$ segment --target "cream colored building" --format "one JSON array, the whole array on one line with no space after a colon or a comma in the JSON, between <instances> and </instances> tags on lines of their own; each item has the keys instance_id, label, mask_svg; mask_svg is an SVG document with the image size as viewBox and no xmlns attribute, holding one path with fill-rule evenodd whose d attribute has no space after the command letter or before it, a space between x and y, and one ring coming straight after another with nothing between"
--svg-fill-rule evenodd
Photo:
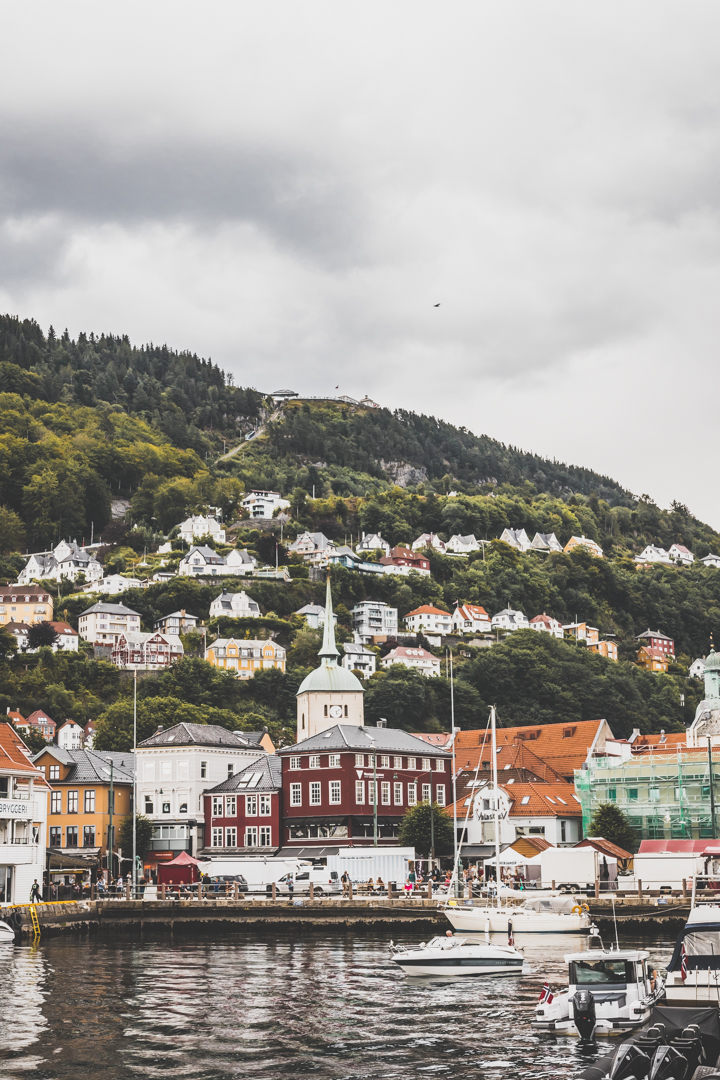
<instances>
[{"instance_id":1,"label":"cream colored building","mask_svg":"<svg viewBox=\"0 0 720 1080\"><path fill-rule=\"evenodd\" d=\"M305 678L297 693L297 741L300 742L338 724L358 726L364 726L364 689L359 679L350 671L338 664L339 652L336 646L330 582L328 577L326 597L326 611L323 640L319 655L323 663Z\"/></svg>"},{"instance_id":2,"label":"cream colored building","mask_svg":"<svg viewBox=\"0 0 720 1080\"><path fill-rule=\"evenodd\" d=\"M37 622L53 620L53 597L45 591L16 585L0 588L0 626L11 622L22 623L29 625Z\"/></svg>"},{"instance_id":3,"label":"cream colored building","mask_svg":"<svg viewBox=\"0 0 720 1080\"><path fill-rule=\"evenodd\" d=\"M286 650L281 646L272 640L230 639L217 638L205 651L205 659L213 666L233 672L241 679L251 679L257 670L275 668L284 672L286 665Z\"/></svg>"}]
</instances>

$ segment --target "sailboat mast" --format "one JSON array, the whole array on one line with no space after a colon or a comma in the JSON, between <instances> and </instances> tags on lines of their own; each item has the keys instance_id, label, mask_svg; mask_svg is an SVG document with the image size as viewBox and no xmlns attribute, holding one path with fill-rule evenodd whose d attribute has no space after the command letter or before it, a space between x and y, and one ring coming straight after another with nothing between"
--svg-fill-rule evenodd
<instances>
[{"instance_id":1,"label":"sailboat mast","mask_svg":"<svg viewBox=\"0 0 720 1080\"><path fill-rule=\"evenodd\" d=\"M496 720L495 706L491 706L491 737L492 771L494 810L495 853L496 867L496 898L497 906L500 907L500 871L499 856L500 852L499 835L499 809L498 786L497 759Z\"/></svg>"},{"instance_id":2,"label":"sailboat mast","mask_svg":"<svg viewBox=\"0 0 720 1080\"><path fill-rule=\"evenodd\" d=\"M456 755L455 740L456 736L454 702L454 689L452 652L449 653L450 671L450 693L451 715L452 749L452 764L453 816L454 842L454 863L453 876L458 875L458 852L457 829L457 793L456 770Z\"/></svg>"}]
</instances>

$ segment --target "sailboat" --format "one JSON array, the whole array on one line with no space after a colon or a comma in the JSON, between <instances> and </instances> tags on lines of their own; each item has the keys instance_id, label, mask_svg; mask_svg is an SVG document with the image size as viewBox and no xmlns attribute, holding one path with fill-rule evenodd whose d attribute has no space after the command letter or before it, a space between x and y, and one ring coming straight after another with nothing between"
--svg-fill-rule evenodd
<instances>
[{"instance_id":1,"label":"sailboat","mask_svg":"<svg viewBox=\"0 0 720 1080\"><path fill-rule=\"evenodd\" d=\"M455 937L451 931L447 931L446 936L434 938L417 946L397 946L391 943L392 960L409 976L521 975L524 961L523 953L515 947L512 924L509 920L507 927L508 933L508 945L491 944L487 925L484 943L470 942L463 938ZM491 711L493 750L494 783L497 791L495 712L494 707ZM495 800L495 835L496 861L499 866L499 812L497 800ZM456 855L450 887L451 892L457 877L459 858L456 839ZM455 736L454 717L453 719L453 742Z\"/></svg>"}]
</instances>

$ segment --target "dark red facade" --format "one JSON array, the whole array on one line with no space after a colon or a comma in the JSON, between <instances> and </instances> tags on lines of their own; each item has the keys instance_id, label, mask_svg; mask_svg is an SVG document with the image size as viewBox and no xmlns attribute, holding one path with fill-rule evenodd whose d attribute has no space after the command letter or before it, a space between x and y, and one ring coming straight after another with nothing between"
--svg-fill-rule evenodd
<instances>
[{"instance_id":1,"label":"dark red facade","mask_svg":"<svg viewBox=\"0 0 720 1080\"><path fill-rule=\"evenodd\" d=\"M218 792L214 794L205 794L205 850L219 855L221 851L229 853L238 850L244 853L270 853L277 850L282 843L281 826L281 804L282 794L280 790L240 791L233 792Z\"/></svg>"}]
</instances>

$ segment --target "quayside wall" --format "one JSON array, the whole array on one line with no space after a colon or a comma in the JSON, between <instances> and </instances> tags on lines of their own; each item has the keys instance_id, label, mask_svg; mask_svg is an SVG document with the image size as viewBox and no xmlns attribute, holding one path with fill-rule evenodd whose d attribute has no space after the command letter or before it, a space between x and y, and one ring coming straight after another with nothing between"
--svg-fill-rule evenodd
<instances>
[{"instance_id":1,"label":"quayside wall","mask_svg":"<svg viewBox=\"0 0 720 1080\"><path fill-rule=\"evenodd\" d=\"M228 900L137 900L115 899L60 902L35 905L41 934L47 936L71 933L127 933L133 935L154 929L189 934L210 931L226 933L256 927L389 927L412 926L424 932L447 929L449 925L437 901L424 898L324 898L311 900L266 899ZM615 903L615 915L622 935L654 936L660 933L672 938L685 923L691 907L686 899L672 898L662 905L653 900L627 897ZM15 925L21 937L33 937L30 905L0 907L0 918ZM590 914L604 936L613 932L613 907L610 899L589 900Z\"/></svg>"}]
</instances>

